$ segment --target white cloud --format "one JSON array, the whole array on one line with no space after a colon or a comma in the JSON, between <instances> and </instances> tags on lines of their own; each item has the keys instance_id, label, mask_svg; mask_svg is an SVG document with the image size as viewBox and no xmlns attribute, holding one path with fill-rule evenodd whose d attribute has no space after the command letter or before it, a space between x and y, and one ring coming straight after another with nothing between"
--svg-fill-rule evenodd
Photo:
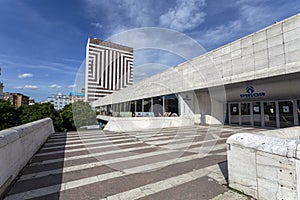
<instances>
[{"instance_id":1,"label":"white cloud","mask_svg":"<svg viewBox=\"0 0 300 200\"><path fill-rule=\"evenodd\" d=\"M205 21L205 19L206 13L202 11L203 9L206 5L206 0L188 0L190 1L182 0L177 0L177 2L175 8L171 8L168 12L160 16L160 23L162 26L181 31L191 30L197 27Z\"/></svg>"},{"instance_id":2,"label":"white cloud","mask_svg":"<svg viewBox=\"0 0 300 200\"><path fill-rule=\"evenodd\" d=\"M167 11L166 7L173 4L173 2L161 1L152 1L130 0L113 0L107 1L89 0L85 0L86 4L85 9L87 16L91 18L93 22L92 25L96 26L101 24L105 29L101 29L101 31L104 31L109 34L114 34L126 30L133 28L140 27L155 27L159 22L159 16ZM110 15L103 15L104 12Z\"/></svg>"},{"instance_id":3,"label":"white cloud","mask_svg":"<svg viewBox=\"0 0 300 200\"><path fill-rule=\"evenodd\" d=\"M91 25L99 29L100 29L104 26L102 24L98 22L93 22L95 23L91 23Z\"/></svg>"},{"instance_id":4,"label":"white cloud","mask_svg":"<svg viewBox=\"0 0 300 200\"><path fill-rule=\"evenodd\" d=\"M26 85L24 86L16 86L12 88L17 89L28 89L35 90L39 88L38 86L34 85Z\"/></svg>"},{"instance_id":5,"label":"white cloud","mask_svg":"<svg viewBox=\"0 0 300 200\"><path fill-rule=\"evenodd\" d=\"M78 86L75 84L71 85L69 85L68 88L74 88Z\"/></svg>"},{"instance_id":6,"label":"white cloud","mask_svg":"<svg viewBox=\"0 0 300 200\"><path fill-rule=\"evenodd\" d=\"M214 45L220 45L222 44L230 41L236 37L238 33L240 33L243 27L243 24L241 20L238 20L234 21L230 21L227 23L206 30L201 32L197 32L198 37L197 39L200 43L201 44L207 47L207 46Z\"/></svg>"},{"instance_id":7,"label":"white cloud","mask_svg":"<svg viewBox=\"0 0 300 200\"><path fill-rule=\"evenodd\" d=\"M49 86L49 88L54 89L58 89L62 87L62 86L55 84L53 84Z\"/></svg>"},{"instance_id":8,"label":"white cloud","mask_svg":"<svg viewBox=\"0 0 300 200\"><path fill-rule=\"evenodd\" d=\"M18 78L28 78L34 76L30 73L26 73L18 75Z\"/></svg>"},{"instance_id":9,"label":"white cloud","mask_svg":"<svg viewBox=\"0 0 300 200\"><path fill-rule=\"evenodd\" d=\"M26 89L30 89L33 90L38 89L38 87L34 85L26 85L22 88Z\"/></svg>"}]
</instances>

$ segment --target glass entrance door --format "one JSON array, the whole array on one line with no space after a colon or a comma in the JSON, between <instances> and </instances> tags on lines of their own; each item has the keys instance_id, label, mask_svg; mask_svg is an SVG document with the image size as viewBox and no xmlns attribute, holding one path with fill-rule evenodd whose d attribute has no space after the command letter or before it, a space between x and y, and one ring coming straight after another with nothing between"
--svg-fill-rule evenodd
<instances>
[{"instance_id":1,"label":"glass entrance door","mask_svg":"<svg viewBox=\"0 0 300 200\"><path fill-rule=\"evenodd\" d=\"M239 104L235 103L234 104L230 104L230 112L231 124L234 125L239 125Z\"/></svg>"},{"instance_id":2,"label":"glass entrance door","mask_svg":"<svg viewBox=\"0 0 300 200\"><path fill-rule=\"evenodd\" d=\"M263 103L264 107L264 118L265 126L268 127L277 127L276 124L276 103L274 102L265 102Z\"/></svg>"},{"instance_id":3,"label":"glass entrance door","mask_svg":"<svg viewBox=\"0 0 300 200\"><path fill-rule=\"evenodd\" d=\"M298 121L298 125L300 125L300 100L297 100L297 107Z\"/></svg>"},{"instance_id":4,"label":"glass entrance door","mask_svg":"<svg viewBox=\"0 0 300 200\"><path fill-rule=\"evenodd\" d=\"M279 107L279 114L280 128L290 127L294 125L293 107L293 102L291 101L280 101L279 103L278 101Z\"/></svg>"},{"instance_id":5,"label":"glass entrance door","mask_svg":"<svg viewBox=\"0 0 300 200\"><path fill-rule=\"evenodd\" d=\"M253 122L254 126L262 126L261 111L261 107L260 102L253 102Z\"/></svg>"},{"instance_id":6,"label":"glass entrance door","mask_svg":"<svg viewBox=\"0 0 300 200\"><path fill-rule=\"evenodd\" d=\"M250 126L251 124L251 118L250 107L250 103L241 103L241 119L242 125L245 125Z\"/></svg>"}]
</instances>

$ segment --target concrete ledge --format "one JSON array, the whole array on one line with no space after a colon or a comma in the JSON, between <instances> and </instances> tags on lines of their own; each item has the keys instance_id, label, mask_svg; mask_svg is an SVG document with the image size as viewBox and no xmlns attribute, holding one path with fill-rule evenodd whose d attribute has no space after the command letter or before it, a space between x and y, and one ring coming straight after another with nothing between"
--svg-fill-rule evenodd
<instances>
[{"instance_id":1,"label":"concrete ledge","mask_svg":"<svg viewBox=\"0 0 300 200\"><path fill-rule=\"evenodd\" d=\"M46 141L50 134L54 133L54 129L52 121L50 118L43 119L16 127L0 131L0 199L7 188L13 181L17 176L22 169L29 161L45 141Z\"/></svg>"},{"instance_id":2,"label":"concrete ledge","mask_svg":"<svg viewBox=\"0 0 300 200\"><path fill-rule=\"evenodd\" d=\"M190 126L194 124L194 119L192 116L191 118L187 117L135 117L111 117L109 121L105 127L104 130L119 132L133 131L137 131L147 129L157 129L169 127L171 127Z\"/></svg>"},{"instance_id":3,"label":"concrete ledge","mask_svg":"<svg viewBox=\"0 0 300 200\"><path fill-rule=\"evenodd\" d=\"M256 134L241 133L230 136L227 140L228 148L227 152L228 162L229 186L246 194L258 199L300 199L300 144L300 127L289 128L267 131L263 131Z\"/></svg>"}]
</instances>

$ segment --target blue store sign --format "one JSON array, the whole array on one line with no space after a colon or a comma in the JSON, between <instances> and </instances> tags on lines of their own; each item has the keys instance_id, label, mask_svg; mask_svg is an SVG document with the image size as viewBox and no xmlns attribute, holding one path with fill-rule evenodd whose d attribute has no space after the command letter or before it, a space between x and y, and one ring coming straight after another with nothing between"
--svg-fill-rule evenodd
<instances>
[{"instance_id":1,"label":"blue store sign","mask_svg":"<svg viewBox=\"0 0 300 200\"><path fill-rule=\"evenodd\" d=\"M253 86L249 86L247 87L246 88L246 93L242 94L240 94L240 97L243 98L251 98L260 97L264 97L266 96L265 92L255 92L255 90Z\"/></svg>"}]
</instances>

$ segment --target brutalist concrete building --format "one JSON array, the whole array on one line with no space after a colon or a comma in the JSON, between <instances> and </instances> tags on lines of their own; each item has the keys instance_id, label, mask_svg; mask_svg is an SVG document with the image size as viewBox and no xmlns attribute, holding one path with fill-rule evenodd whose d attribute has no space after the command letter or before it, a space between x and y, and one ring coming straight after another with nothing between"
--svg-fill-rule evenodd
<instances>
[{"instance_id":1,"label":"brutalist concrete building","mask_svg":"<svg viewBox=\"0 0 300 200\"><path fill-rule=\"evenodd\" d=\"M224 124L279 128L299 125L300 119L300 14L291 17L216 49L165 71L96 101L92 102L93 107L105 109L110 109L114 112L153 112L155 117L168 112L176 113L179 117L190 116L200 116L201 123L220 123Z\"/></svg>"}]
</instances>

